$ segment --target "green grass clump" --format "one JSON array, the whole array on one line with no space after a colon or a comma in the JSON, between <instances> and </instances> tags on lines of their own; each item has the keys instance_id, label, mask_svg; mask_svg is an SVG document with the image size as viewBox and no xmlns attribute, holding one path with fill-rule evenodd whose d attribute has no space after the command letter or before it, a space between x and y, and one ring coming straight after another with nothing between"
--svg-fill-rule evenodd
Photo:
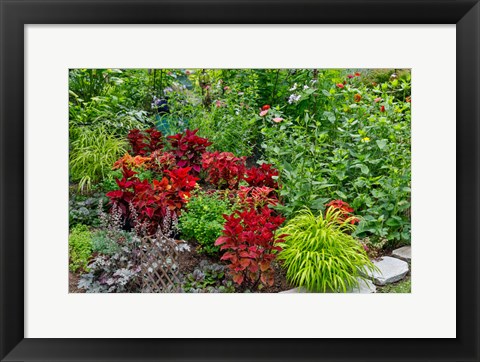
<instances>
[{"instance_id":1,"label":"green grass clump","mask_svg":"<svg viewBox=\"0 0 480 362\"><path fill-rule=\"evenodd\" d=\"M70 135L71 140L70 147L69 163L70 167L70 177L72 182L78 182L79 189L84 190L89 190L92 184L103 180L111 170L112 166L117 159L127 151L127 140L119 138L107 132L103 127L99 127L91 129L78 127Z\"/></svg>"},{"instance_id":2,"label":"green grass clump","mask_svg":"<svg viewBox=\"0 0 480 362\"><path fill-rule=\"evenodd\" d=\"M350 223L351 218L345 220L340 212L329 207L324 216L321 212L317 217L308 209L301 210L282 228L278 232L279 237L284 234L284 243L279 244L283 249L279 254L278 258L283 261L283 265L287 271L287 279L294 285L315 292L346 292L350 289L359 285L359 278L366 279L359 274L359 269L374 270L375 266L371 262L361 244L349 234L354 231L355 226Z\"/></svg>"}]
</instances>

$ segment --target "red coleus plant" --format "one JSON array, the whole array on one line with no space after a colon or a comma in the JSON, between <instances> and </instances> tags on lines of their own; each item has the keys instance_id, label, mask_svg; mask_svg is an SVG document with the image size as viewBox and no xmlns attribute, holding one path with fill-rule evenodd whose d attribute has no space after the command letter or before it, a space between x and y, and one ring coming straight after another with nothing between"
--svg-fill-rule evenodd
<instances>
[{"instance_id":1,"label":"red coleus plant","mask_svg":"<svg viewBox=\"0 0 480 362\"><path fill-rule=\"evenodd\" d=\"M148 155L154 151L163 148L162 139L162 133L158 131L153 128L150 128L144 131L140 131L139 129L132 129L128 135L128 139L132 148L132 153L135 155L145 156Z\"/></svg>"},{"instance_id":2,"label":"red coleus plant","mask_svg":"<svg viewBox=\"0 0 480 362\"><path fill-rule=\"evenodd\" d=\"M282 249L276 243L283 242L282 235L275 241L274 236L275 230L284 222L285 218L273 215L273 210L265 206L259 211L254 208L242 211L236 211L231 216L224 215L226 222L224 226L223 235L216 240L215 245L226 251L220 259L230 262L228 267L234 282L240 285L244 283L247 287L251 287L252 290L256 288L259 282L266 286L272 286L274 282L274 271L272 265L272 261L276 258L276 253Z\"/></svg>"},{"instance_id":3,"label":"red coleus plant","mask_svg":"<svg viewBox=\"0 0 480 362\"><path fill-rule=\"evenodd\" d=\"M192 173L196 175L200 172L201 166L201 160L202 154L206 151L206 147L210 146L212 143L208 141L208 139L197 136L198 129L192 131L187 129L185 133L181 133L168 137L173 149L172 152L176 158L178 167L192 167Z\"/></svg>"},{"instance_id":4,"label":"red coleus plant","mask_svg":"<svg viewBox=\"0 0 480 362\"><path fill-rule=\"evenodd\" d=\"M111 191L105 194L110 199L110 203L117 205L118 209L120 212L122 219L122 223L126 224L130 217L130 208L129 206L133 199L135 195L134 187L140 180L135 176L137 173L129 169L124 165L122 165L122 179L116 179L118 190Z\"/></svg>"},{"instance_id":5,"label":"red coleus plant","mask_svg":"<svg viewBox=\"0 0 480 362\"><path fill-rule=\"evenodd\" d=\"M169 152L165 152L161 150L156 151L152 152L149 163L148 168L154 172L158 174L163 174L167 170L171 170L176 167L176 159L173 154Z\"/></svg>"},{"instance_id":6,"label":"red coleus plant","mask_svg":"<svg viewBox=\"0 0 480 362\"><path fill-rule=\"evenodd\" d=\"M274 189L265 186L259 187L250 187L240 186L240 190L238 192L238 203L241 209L251 209L249 208L261 209L269 205L274 206L278 204L279 202Z\"/></svg>"},{"instance_id":7,"label":"red coleus plant","mask_svg":"<svg viewBox=\"0 0 480 362\"><path fill-rule=\"evenodd\" d=\"M246 157L237 157L229 152L219 152L217 151L212 153L208 152L204 153L202 157L202 167L207 173L207 181L219 189L234 189L238 188L239 182L244 178L246 167L245 163L246 161Z\"/></svg>"},{"instance_id":8,"label":"red coleus plant","mask_svg":"<svg viewBox=\"0 0 480 362\"><path fill-rule=\"evenodd\" d=\"M195 187L197 178L189 174L190 168L181 168L170 170L164 170L166 176L159 181L155 179L152 184L147 180L140 181L135 172L123 165L122 172L123 176L121 180L116 180L119 190L115 190L107 193L106 196L110 198L110 203L118 206L122 216L122 221L124 225L133 226L131 206L134 208L140 223L147 226L148 231L153 234L162 222L168 210L179 215L182 208L190 196L189 192Z\"/></svg>"},{"instance_id":9,"label":"red coleus plant","mask_svg":"<svg viewBox=\"0 0 480 362\"><path fill-rule=\"evenodd\" d=\"M358 223L360 221L358 218L354 217L352 213L354 212L354 210L348 203L341 200L334 200L325 205L327 209L332 208L341 212L341 221L345 221L349 219L349 223L352 224Z\"/></svg>"},{"instance_id":10,"label":"red coleus plant","mask_svg":"<svg viewBox=\"0 0 480 362\"><path fill-rule=\"evenodd\" d=\"M271 188L278 189L278 183L272 178L279 175L279 171L271 166L273 165L264 163L259 167L253 167L245 171L247 176L245 179L247 183L251 186L266 186Z\"/></svg>"}]
</instances>

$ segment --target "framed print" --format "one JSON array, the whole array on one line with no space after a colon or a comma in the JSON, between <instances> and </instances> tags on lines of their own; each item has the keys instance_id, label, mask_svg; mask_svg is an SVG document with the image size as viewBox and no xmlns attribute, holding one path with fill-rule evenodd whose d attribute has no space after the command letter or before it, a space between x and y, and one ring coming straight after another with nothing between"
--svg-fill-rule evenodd
<instances>
[{"instance_id":1,"label":"framed print","mask_svg":"<svg viewBox=\"0 0 480 362\"><path fill-rule=\"evenodd\" d=\"M286 360L425 360L478 361L478 161L480 4L476 1L348 1L340 3L325 1L218 2L206 1L2 1L1 91L1 360Z\"/></svg>"}]
</instances>

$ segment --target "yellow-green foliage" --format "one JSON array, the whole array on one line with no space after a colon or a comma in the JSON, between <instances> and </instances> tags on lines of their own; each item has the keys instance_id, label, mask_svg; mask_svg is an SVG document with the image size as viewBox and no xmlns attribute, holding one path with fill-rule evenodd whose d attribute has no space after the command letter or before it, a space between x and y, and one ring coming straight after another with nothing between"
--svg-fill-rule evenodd
<instances>
[{"instance_id":1,"label":"yellow-green foliage","mask_svg":"<svg viewBox=\"0 0 480 362\"><path fill-rule=\"evenodd\" d=\"M374 266L370 261L361 244L349 234L356 227L350 223L351 219L344 220L340 212L329 208L324 216L321 212L317 217L308 209L302 210L282 228L278 231L277 235L288 234L284 238L285 242L280 244L283 248L278 257L279 259L284 261L283 265L287 271L287 278L293 285L306 287L309 291L322 292L345 292L350 288L358 286L358 278L362 278L359 273L359 269L374 270Z\"/></svg>"},{"instance_id":2,"label":"yellow-green foliage","mask_svg":"<svg viewBox=\"0 0 480 362\"><path fill-rule=\"evenodd\" d=\"M87 266L92 253L92 237L90 232L87 226L83 225L76 225L72 230L69 236L69 254L70 260L69 267L70 271L74 272L81 271L87 271Z\"/></svg>"},{"instance_id":3,"label":"yellow-green foliage","mask_svg":"<svg viewBox=\"0 0 480 362\"><path fill-rule=\"evenodd\" d=\"M70 176L73 182L79 182L79 189L89 189L92 182L97 182L105 178L115 161L126 152L127 142L125 139L120 139L113 135L108 133L103 127L87 128L77 127L71 130L70 159Z\"/></svg>"}]
</instances>

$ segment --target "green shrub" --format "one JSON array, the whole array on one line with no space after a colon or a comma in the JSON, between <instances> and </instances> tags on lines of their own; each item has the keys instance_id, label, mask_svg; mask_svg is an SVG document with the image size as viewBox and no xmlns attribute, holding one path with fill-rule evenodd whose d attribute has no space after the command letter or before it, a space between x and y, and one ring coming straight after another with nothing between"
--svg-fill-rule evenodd
<instances>
[{"instance_id":1,"label":"green shrub","mask_svg":"<svg viewBox=\"0 0 480 362\"><path fill-rule=\"evenodd\" d=\"M283 243L278 244L284 249L279 253L278 259L282 260L287 272L286 277L293 285L306 287L309 291L322 292L345 292L349 289L359 285L359 278L363 278L358 269L371 270L375 268L369 259L362 245L349 234L356 227L350 223L350 218L343 220L342 213L329 207L324 216L321 212L317 217L308 209L301 210L282 228L278 231L278 235L286 235Z\"/></svg>"},{"instance_id":2,"label":"green shrub","mask_svg":"<svg viewBox=\"0 0 480 362\"><path fill-rule=\"evenodd\" d=\"M375 86L363 83L364 72L341 76L328 70L320 72L318 82L298 83L292 94L301 97L297 103L293 102L290 107L313 102L318 107L310 106L305 112L289 117L287 111L292 114L293 108L283 109L285 119L278 123L272 122L270 112L262 120L262 161L273 164L279 171L282 185L281 196L284 201L280 211L288 218L305 206L313 210L321 211L328 200L339 198L349 203L363 219L354 234L359 237L369 237L373 243L380 243L386 238L388 247L410 243L411 149L411 122L410 73L404 72L402 78L390 80Z\"/></svg>"},{"instance_id":3,"label":"green shrub","mask_svg":"<svg viewBox=\"0 0 480 362\"><path fill-rule=\"evenodd\" d=\"M86 225L80 225L75 226L71 231L69 238L69 258L70 256L69 270L73 272L81 271L87 271L87 265L91 257L92 251L92 238L91 233Z\"/></svg>"},{"instance_id":4,"label":"green shrub","mask_svg":"<svg viewBox=\"0 0 480 362\"><path fill-rule=\"evenodd\" d=\"M232 207L228 201L223 199L217 195L211 195L200 192L190 198L186 209L179 218L179 222L178 227L181 233L184 238L197 241L201 246L201 251L208 254L215 254L220 250L218 246L214 246L216 239L221 236L225 220L222 215L232 213Z\"/></svg>"}]
</instances>

